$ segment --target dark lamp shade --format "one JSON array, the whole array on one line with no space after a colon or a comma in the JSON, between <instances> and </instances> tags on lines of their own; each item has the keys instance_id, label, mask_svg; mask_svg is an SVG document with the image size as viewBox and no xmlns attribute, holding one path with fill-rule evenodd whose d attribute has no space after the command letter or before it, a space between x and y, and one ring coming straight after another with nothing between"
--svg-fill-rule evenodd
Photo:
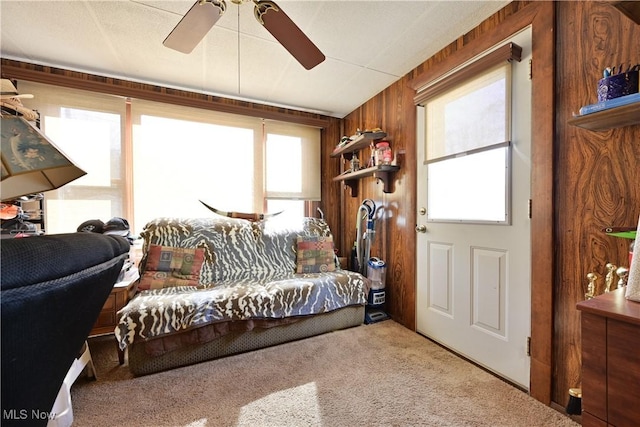
<instances>
[{"instance_id":1,"label":"dark lamp shade","mask_svg":"<svg viewBox=\"0 0 640 427\"><path fill-rule=\"evenodd\" d=\"M83 170L75 165L39 130L29 122L20 117L14 116L2 116L0 129L1 137L1 170L0 197L3 201L17 198L24 195L38 193L56 189L86 174Z\"/></svg>"}]
</instances>

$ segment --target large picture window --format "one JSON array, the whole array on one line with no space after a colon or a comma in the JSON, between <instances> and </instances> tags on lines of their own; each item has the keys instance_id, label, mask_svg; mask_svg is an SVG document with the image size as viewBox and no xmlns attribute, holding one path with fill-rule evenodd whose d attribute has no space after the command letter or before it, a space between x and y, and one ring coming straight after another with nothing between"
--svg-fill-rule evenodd
<instances>
[{"instance_id":1,"label":"large picture window","mask_svg":"<svg viewBox=\"0 0 640 427\"><path fill-rule=\"evenodd\" d=\"M309 126L288 124L256 118L68 89L24 81L20 82L21 90L35 95L28 106L40 112L42 129L87 175L59 189L45 194L45 223L47 233L74 232L79 224L90 219L108 220L113 217L127 217L135 235L139 233L148 221L161 216L189 217L213 215L198 200L225 211L258 212L283 210L290 216L304 216L307 201L320 199L320 130Z\"/></svg>"}]
</instances>

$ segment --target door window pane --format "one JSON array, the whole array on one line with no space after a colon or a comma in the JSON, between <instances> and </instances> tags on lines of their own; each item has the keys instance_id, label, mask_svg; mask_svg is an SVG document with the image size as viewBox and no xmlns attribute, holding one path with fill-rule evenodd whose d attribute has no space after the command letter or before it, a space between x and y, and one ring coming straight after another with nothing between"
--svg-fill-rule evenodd
<instances>
[{"instance_id":1,"label":"door window pane","mask_svg":"<svg viewBox=\"0 0 640 427\"><path fill-rule=\"evenodd\" d=\"M510 150L506 146L495 149L427 164L428 186L428 220L434 221L506 222L508 209L508 170Z\"/></svg>"},{"instance_id":2,"label":"door window pane","mask_svg":"<svg viewBox=\"0 0 640 427\"><path fill-rule=\"evenodd\" d=\"M504 142L509 140L509 132L507 108L509 104L509 69L507 65L501 65L463 84L448 92L429 100L426 105L427 125L427 161L472 150Z\"/></svg>"},{"instance_id":3,"label":"door window pane","mask_svg":"<svg viewBox=\"0 0 640 427\"><path fill-rule=\"evenodd\" d=\"M428 220L433 221L451 221L509 223L510 155L510 89L511 83L510 64L505 62L459 85L453 89L426 101L425 108L425 146L428 181L427 189Z\"/></svg>"}]
</instances>

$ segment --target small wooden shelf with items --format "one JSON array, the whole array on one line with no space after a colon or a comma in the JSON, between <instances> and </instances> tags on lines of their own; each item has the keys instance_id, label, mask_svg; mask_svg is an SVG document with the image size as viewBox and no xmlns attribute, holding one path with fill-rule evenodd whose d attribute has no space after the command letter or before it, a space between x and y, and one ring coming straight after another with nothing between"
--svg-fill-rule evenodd
<instances>
[{"instance_id":1,"label":"small wooden shelf with items","mask_svg":"<svg viewBox=\"0 0 640 427\"><path fill-rule=\"evenodd\" d=\"M388 193L392 192L391 185L391 175L399 169L399 166L393 165L380 165L362 169L355 172L347 172L333 178L333 181L344 181L344 184L348 186L351 190L351 197L357 197L358 189L358 180L365 177L372 176L382 181L384 186L383 188L383 192Z\"/></svg>"},{"instance_id":2,"label":"small wooden shelf with items","mask_svg":"<svg viewBox=\"0 0 640 427\"><path fill-rule=\"evenodd\" d=\"M346 144L342 146L339 145L332 153L330 157L338 157L342 156L349 161L352 157L353 153L362 149L370 146L371 142L384 139L387 135L385 132L363 132Z\"/></svg>"},{"instance_id":3,"label":"small wooden shelf with items","mask_svg":"<svg viewBox=\"0 0 640 427\"><path fill-rule=\"evenodd\" d=\"M588 114L578 115L568 120L569 124L575 126L594 131L603 131L616 128L640 124L640 102L621 106L602 110Z\"/></svg>"},{"instance_id":4,"label":"small wooden shelf with items","mask_svg":"<svg viewBox=\"0 0 640 427\"><path fill-rule=\"evenodd\" d=\"M366 167L353 171L350 168L332 179L335 182L344 182L345 185L350 188L352 197L357 197L358 193L358 184L360 179L372 176L383 182L383 192L388 193L392 192L392 185L393 174L401 168L399 166L391 164L380 164L373 166ZM341 157L347 160L352 160L355 153L363 149L368 148L376 141L381 141L388 135L383 131L365 132L359 134L344 145L338 145L331 155L334 158Z\"/></svg>"}]
</instances>

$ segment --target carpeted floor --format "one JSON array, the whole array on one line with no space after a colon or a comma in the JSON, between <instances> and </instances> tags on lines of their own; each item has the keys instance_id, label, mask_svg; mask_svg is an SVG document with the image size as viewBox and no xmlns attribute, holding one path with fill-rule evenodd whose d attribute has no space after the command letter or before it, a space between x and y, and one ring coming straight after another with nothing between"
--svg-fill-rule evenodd
<instances>
[{"instance_id":1,"label":"carpeted floor","mask_svg":"<svg viewBox=\"0 0 640 427\"><path fill-rule=\"evenodd\" d=\"M392 321L343 330L295 342L137 378L132 377L126 366L119 366L113 337L94 339L89 342L98 376L96 382L80 378L72 388L74 427L87 426L274 426L505 426L514 427L555 426L578 427L576 423L565 415L533 399L523 392L443 349L430 341Z\"/></svg>"}]
</instances>

